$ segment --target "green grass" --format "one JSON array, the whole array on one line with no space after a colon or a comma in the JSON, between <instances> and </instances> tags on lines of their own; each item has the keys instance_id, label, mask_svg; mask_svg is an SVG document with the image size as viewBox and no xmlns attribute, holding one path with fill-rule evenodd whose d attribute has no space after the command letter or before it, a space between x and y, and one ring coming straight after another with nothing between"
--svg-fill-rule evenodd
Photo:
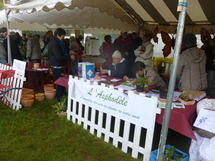
<instances>
[{"instance_id":1,"label":"green grass","mask_svg":"<svg viewBox=\"0 0 215 161\"><path fill-rule=\"evenodd\" d=\"M13 110L6 105L0 102L0 160L3 161L129 161L136 160L131 157L130 154L123 153L121 150L116 148L112 145L95 136L90 134L87 130L84 130L81 126L74 124L64 116L62 117L58 117L51 106L57 102L54 100L45 100L41 102L35 101L34 107L24 107L18 111Z\"/></svg>"}]
</instances>

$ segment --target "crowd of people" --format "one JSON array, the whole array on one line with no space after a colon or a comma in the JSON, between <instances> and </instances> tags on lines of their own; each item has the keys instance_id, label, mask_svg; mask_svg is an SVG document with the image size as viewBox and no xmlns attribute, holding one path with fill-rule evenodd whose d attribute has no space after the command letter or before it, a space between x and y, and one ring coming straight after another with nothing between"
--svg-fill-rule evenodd
<instances>
[{"instance_id":1,"label":"crowd of people","mask_svg":"<svg viewBox=\"0 0 215 161\"><path fill-rule=\"evenodd\" d=\"M83 61L82 55L83 55L84 48L81 42L84 36L80 35L76 38L72 35L69 39L65 39L66 33L65 29L59 28L54 31L48 31L41 39L39 35L23 34L22 38L18 33L11 32L7 38L7 29L4 27L0 29L0 63L7 64L7 39L10 38L11 46L11 53L12 61L15 59L21 60L25 59L29 62L34 63L40 63L42 56L48 57L55 79L59 78L65 70L65 66L67 66L67 74L77 75L78 63L79 62ZM138 36L135 32L129 34L127 30L122 29L121 34L112 43L112 39L111 35L105 35L104 40L100 49L101 57L105 59L104 68L100 71L102 74L106 74L110 76L125 79L141 77L148 77L152 84L166 88L165 81L160 76L152 61L154 51L152 42L151 44L152 35L148 34L144 34L142 38ZM215 43L214 39L208 39L207 47L204 50L197 48L196 37L193 33L189 33L184 35L182 42L182 46L179 61L177 75L180 79L179 85L179 89L194 90L205 90L210 91L215 75ZM64 91L63 86L60 90L57 91L57 97L59 101Z\"/></svg>"}]
</instances>

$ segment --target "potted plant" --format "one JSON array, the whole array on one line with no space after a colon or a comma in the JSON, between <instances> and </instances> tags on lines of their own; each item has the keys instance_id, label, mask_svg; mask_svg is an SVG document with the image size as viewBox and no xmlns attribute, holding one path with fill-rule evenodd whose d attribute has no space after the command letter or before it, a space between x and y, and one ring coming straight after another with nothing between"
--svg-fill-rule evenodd
<instances>
[{"instance_id":1,"label":"potted plant","mask_svg":"<svg viewBox=\"0 0 215 161\"><path fill-rule=\"evenodd\" d=\"M152 84L151 83L148 79L148 77L139 77L133 81L132 84L133 86L136 85L136 88L137 92L143 92L144 90L148 90L148 85Z\"/></svg>"},{"instance_id":2,"label":"potted plant","mask_svg":"<svg viewBox=\"0 0 215 161\"><path fill-rule=\"evenodd\" d=\"M67 96L63 95L61 98L61 102L59 102L54 105L51 106L55 109L55 113L56 111L58 116L62 116L68 114L66 113L67 107Z\"/></svg>"},{"instance_id":3,"label":"potted plant","mask_svg":"<svg viewBox=\"0 0 215 161\"><path fill-rule=\"evenodd\" d=\"M179 95L178 100L185 105L192 105L196 102L195 101L192 97L192 95L188 95L188 94L184 89L182 93L182 94Z\"/></svg>"},{"instance_id":4,"label":"potted plant","mask_svg":"<svg viewBox=\"0 0 215 161\"><path fill-rule=\"evenodd\" d=\"M166 144L164 153L163 157L163 161L189 161L189 158L187 154L181 151L173 146L169 145L167 145ZM156 161L157 156L158 152L158 149L151 152L151 154L150 161Z\"/></svg>"}]
</instances>

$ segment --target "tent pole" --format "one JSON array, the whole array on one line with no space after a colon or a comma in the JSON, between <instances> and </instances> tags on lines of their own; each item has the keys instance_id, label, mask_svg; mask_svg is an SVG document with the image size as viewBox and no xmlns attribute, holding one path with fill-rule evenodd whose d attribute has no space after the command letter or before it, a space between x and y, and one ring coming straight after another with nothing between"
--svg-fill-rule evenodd
<instances>
[{"instance_id":1,"label":"tent pole","mask_svg":"<svg viewBox=\"0 0 215 161\"><path fill-rule=\"evenodd\" d=\"M183 0L182 10L179 15L179 19L177 28L177 32L175 48L174 53L173 64L170 76L170 81L168 89L167 100L166 106L165 108L163 121L160 138L158 150L157 161L162 161L165 148L166 141L168 130L169 123L171 111L173 97L175 86L176 77L177 69L179 58L180 53L181 45L183 34L184 26L186 14L186 10L188 2L188 0ZM178 0L181 2L182 2L182 0Z\"/></svg>"},{"instance_id":2,"label":"tent pole","mask_svg":"<svg viewBox=\"0 0 215 161\"><path fill-rule=\"evenodd\" d=\"M10 12L11 11L7 12L7 6L5 6L5 0L3 0L5 12L6 17L7 31L7 35L8 33L7 38L7 45L8 51L7 49L8 59L8 64L12 65L11 53L10 40L10 33L9 24L8 17L10 13Z\"/></svg>"}]
</instances>

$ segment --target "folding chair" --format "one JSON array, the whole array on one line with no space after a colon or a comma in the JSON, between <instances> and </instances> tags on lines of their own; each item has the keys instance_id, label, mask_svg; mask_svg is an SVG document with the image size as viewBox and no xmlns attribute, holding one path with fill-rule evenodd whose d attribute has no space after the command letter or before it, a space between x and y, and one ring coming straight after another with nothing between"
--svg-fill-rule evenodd
<instances>
[{"instance_id":1,"label":"folding chair","mask_svg":"<svg viewBox=\"0 0 215 161\"><path fill-rule=\"evenodd\" d=\"M0 78L0 101L4 101L5 98L7 104L9 102L7 98L5 97L7 92L11 91L9 90L18 89L22 89L20 88L14 88L12 87L13 83L13 79L15 72L15 70L6 70L2 72L1 71Z\"/></svg>"}]
</instances>

